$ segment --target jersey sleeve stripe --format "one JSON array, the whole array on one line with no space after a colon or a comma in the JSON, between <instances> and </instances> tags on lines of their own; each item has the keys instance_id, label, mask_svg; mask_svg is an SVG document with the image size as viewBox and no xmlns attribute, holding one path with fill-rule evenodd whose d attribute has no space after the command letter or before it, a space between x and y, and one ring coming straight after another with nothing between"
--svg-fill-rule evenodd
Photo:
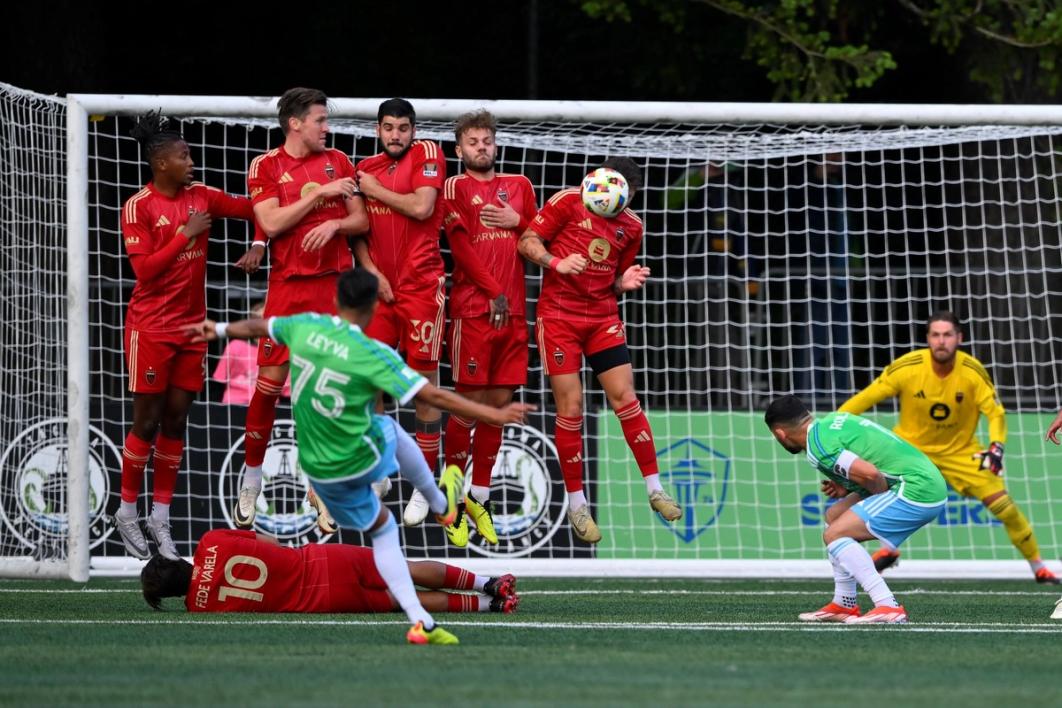
<instances>
[{"instance_id":1,"label":"jersey sleeve stripe","mask_svg":"<svg viewBox=\"0 0 1062 708\"><path fill-rule=\"evenodd\" d=\"M831 466L831 468L836 461L838 455L832 455L827 452L821 441L818 428L816 427L811 436L812 441L817 449L815 453L816 457L822 462Z\"/></svg>"},{"instance_id":2,"label":"jersey sleeve stripe","mask_svg":"<svg viewBox=\"0 0 1062 708\"><path fill-rule=\"evenodd\" d=\"M548 202L551 205L566 197L579 191L573 188L571 189L566 189L559 192L549 199Z\"/></svg>"},{"instance_id":3,"label":"jersey sleeve stripe","mask_svg":"<svg viewBox=\"0 0 1062 708\"><path fill-rule=\"evenodd\" d=\"M923 357L921 352L918 352L906 355L899 358L885 368L886 373L891 374L898 370L908 366L917 365L921 364L923 361Z\"/></svg>"},{"instance_id":4,"label":"jersey sleeve stripe","mask_svg":"<svg viewBox=\"0 0 1062 708\"><path fill-rule=\"evenodd\" d=\"M127 201L125 209L125 218L128 223L134 223L136 220L136 212L137 202L141 200L149 194L149 190L145 188L140 191Z\"/></svg>"},{"instance_id":5,"label":"jersey sleeve stripe","mask_svg":"<svg viewBox=\"0 0 1062 708\"><path fill-rule=\"evenodd\" d=\"M987 371L980 365L975 362L968 360L963 360L963 366L969 368L975 372L989 387L994 388L994 385Z\"/></svg>"},{"instance_id":6,"label":"jersey sleeve stripe","mask_svg":"<svg viewBox=\"0 0 1062 708\"><path fill-rule=\"evenodd\" d=\"M628 208L623 211L640 225L644 222L642 220L635 212Z\"/></svg>"}]
</instances>

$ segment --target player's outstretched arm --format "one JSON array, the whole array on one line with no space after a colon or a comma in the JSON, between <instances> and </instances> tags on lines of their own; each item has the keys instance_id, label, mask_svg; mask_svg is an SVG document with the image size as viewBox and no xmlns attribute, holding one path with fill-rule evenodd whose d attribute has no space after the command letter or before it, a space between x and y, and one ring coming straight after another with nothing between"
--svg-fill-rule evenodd
<instances>
[{"instance_id":1,"label":"player's outstretched arm","mask_svg":"<svg viewBox=\"0 0 1062 708\"><path fill-rule=\"evenodd\" d=\"M216 322L208 319L198 325L186 328L185 334L191 337L193 342L213 341L223 338L241 339L248 340L269 336L267 320L260 318L253 318L229 323Z\"/></svg>"},{"instance_id":2,"label":"player's outstretched arm","mask_svg":"<svg viewBox=\"0 0 1062 708\"><path fill-rule=\"evenodd\" d=\"M574 253L562 258L552 255L546 248L545 243L541 236L532 229L527 229L520 238L517 249L524 258L544 268L553 269L562 275L577 274L582 273L588 265L588 260L580 254Z\"/></svg>"},{"instance_id":3,"label":"player's outstretched arm","mask_svg":"<svg viewBox=\"0 0 1062 708\"><path fill-rule=\"evenodd\" d=\"M416 395L416 400L467 418L472 418L492 425L501 426L510 423L522 423L527 413L537 409L534 405L514 402L502 408L496 408L471 401L458 394L435 386L429 383L421 388Z\"/></svg>"},{"instance_id":4,"label":"player's outstretched arm","mask_svg":"<svg viewBox=\"0 0 1062 708\"><path fill-rule=\"evenodd\" d=\"M1062 431L1062 410L1060 410L1058 415L1048 428L1046 434L1046 439L1057 445L1062 444L1062 441L1057 437L1059 432Z\"/></svg>"}]
</instances>

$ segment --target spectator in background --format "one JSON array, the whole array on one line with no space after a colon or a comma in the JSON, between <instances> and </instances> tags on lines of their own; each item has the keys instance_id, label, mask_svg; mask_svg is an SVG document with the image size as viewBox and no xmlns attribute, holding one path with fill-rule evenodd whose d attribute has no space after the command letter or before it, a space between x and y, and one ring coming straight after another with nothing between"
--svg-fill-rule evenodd
<instances>
[{"instance_id":1,"label":"spectator in background","mask_svg":"<svg viewBox=\"0 0 1062 708\"><path fill-rule=\"evenodd\" d=\"M677 311L668 313L667 322L683 323L683 337L689 342L689 371L726 372L727 381L717 378L697 387L712 392L707 403L713 406L742 407L746 402L741 391L748 391L747 301L758 294L762 260L749 257L756 248L750 243L743 213L745 209L741 179L735 164L710 162L686 172L668 187L664 197L668 237L665 241L669 289L674 287L670 277L681 276L683 284ZM684 326L698 305L707 309L706 316L710 328ZM700 353L707 353L707 360L695 360ZM689 341L702 336L701 341Z\"/></svg>"},{"instance_id":2,"label":"spectator in background","mask_svg":"<svg viewBox=\"0 0 1062 708\"><path fill-rule=\"evenodd\" d=\"M251 341L232 339L227 343L212 377L216 381L227 384L221 403L248 406L254 392L258 374L257 353L257 340ZM258 301L251 306L249 313L252 318L262 318L264 310L264 301ZM282 396L290 398L290 375L282 391Z\"/></svg>"},{"instance_id":3,"label":"spectator in background","mask_svg":"<svg viewBox=\"0 0 1062 708\"><path fill-rule=\"evenodd\" d=\"M794 392L798 395L835 397L839 393L845 396L853 390L851 380L851 335L847 280L849 273L848 217L843 175L843 154L829 152L821 160L810 164L806 181L796 181L789 191L788 232L790 276L798 277L806 274L805 309L801 310L801 298L795 296L791 305Z\"/></svg>"}]
</instances>

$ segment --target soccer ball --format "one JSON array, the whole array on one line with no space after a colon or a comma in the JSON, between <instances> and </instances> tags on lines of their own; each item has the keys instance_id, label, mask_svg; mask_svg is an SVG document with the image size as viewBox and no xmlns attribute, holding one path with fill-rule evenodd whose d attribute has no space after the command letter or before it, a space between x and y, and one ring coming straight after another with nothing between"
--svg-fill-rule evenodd
<instances>
[{"instance_id":1,"label":"soccer ball","mask_svg":"<svg viewBox=\"0 0 1062 708\"><path fill-rule=\"evenodd\" d=\"M594 170L583 179L581 192L582 200L588 210L602 217L611 218L615 217L627 206L629 190L627 182L621 173L615 170L605 167Z\"/></svg>"}]
</instances>

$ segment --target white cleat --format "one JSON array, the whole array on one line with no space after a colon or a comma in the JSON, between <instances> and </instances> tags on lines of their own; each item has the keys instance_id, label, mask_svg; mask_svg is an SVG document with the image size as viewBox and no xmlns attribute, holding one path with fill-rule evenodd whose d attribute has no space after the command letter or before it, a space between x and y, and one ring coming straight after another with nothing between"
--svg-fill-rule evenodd
<instances>
[{"instance_id":1,"label":"white cleat","mask_svg":"<svg viewBox=\"0 0 1062 708\"><path fill-rule=\"evenodd\" d=\"M430 506L426 497L415 489L410 499L403 512L403 524L408 527L413 527L422 524L426 518L430 510Z\"/></svg>"},{"instance_id":2,"label":"white cleat","mask_svg":"<svg viewBox=\"0 0 1062 708\"><path fill-rule=\"evenodd\" d=\"M148 532L154 541L158 549L159 554L171 560L179 560L180 556L177 551L171 534L169 521L162 522L149 515L145 523Z\"/></svg>"},{"instance_id":3,"label":"white cleat","mask_svg":"<svg viewBox=\"0 0 1062 708\"><path fill-rule=\"evenodd\" d=\"M245 487L241 488L237 502L234 506L233 511L233 519L236 526L242 529L248 529L252 528L256 514L257 508L257 500L260 493L260 487Z\"/></svg>"},{"instance_id":4,"label":"white cleat","mask_svg":"<svg viewBox=\"0 0 1062 708\"><path fill-rule=\"evenodd\" d=\"M1054 610L1051 615L1051 619L1062 620L1062 597L1056 602Z\"/></svg>"},{"instance_id":5,"label":"white cleat","mask_svg":"<svg viewBox=\"0 0 1062 708\"><path fill-rule=\"evenodd\" d=\"M371 483L371 487L378 498L382 499L387 496L392 488L392 483L390 477L385 477L375 482Z\"/></svg>"},{"instance_id":6,"label":"white cleat","mask_svg":"<svg viewBox=\"0 0 1062 708\"><path fill-rule=\"evenodd\" d=\"M122 541L128 554L138 559L147 560L151 558L151 553L147 542L141 529L138 516L128 520L124 519L116 513L111 519L113 524L118 531Z\"/></svg>"},{"instance_id":7,"label":"white cleat","mask_svg":"<svg viewBox=\"0 0 1062 708\"><path fill-rule=\"evenodd\" d=\"M871 624L875 623L890 624L898 624L907 623L908 619L907 613L902 606L896 607L878 606L861 616L853 616L844 621L849 624Z\"/></svg>"},{"instance_id":8,"label":"white cleat","mask_svg":"<svg viewBox=\"0 0 1062 708\"><path fill-rule=\"evenodd\" d=\"M317 520L318 527L324 534L333 534L338 531L338 527L324 502L317 496L312 487L307 487L307 501L316 511L318 515Z\"/></svg>"}]
</instances>

